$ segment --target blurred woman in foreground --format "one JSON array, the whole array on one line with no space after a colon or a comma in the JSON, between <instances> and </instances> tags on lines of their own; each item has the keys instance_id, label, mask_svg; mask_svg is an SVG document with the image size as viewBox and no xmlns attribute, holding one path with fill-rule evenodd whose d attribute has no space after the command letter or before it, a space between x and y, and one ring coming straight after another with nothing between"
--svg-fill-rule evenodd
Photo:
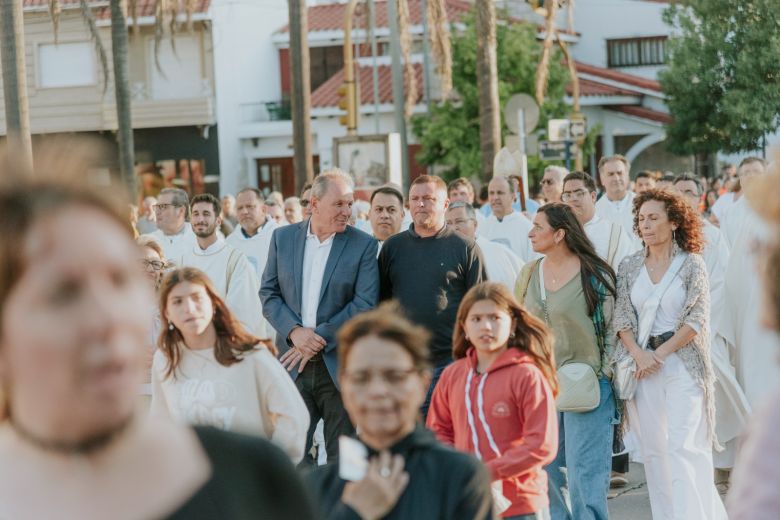
<instances>
[{"instance_id":1,"label":"blurred woman in foreground","mask_svg":"<svg viewBox=\"0 0 780 520\"><path fill-rule=\"evenodd\" d=\"M18 519L63 518L93 519L186 518L244 518L251 514L266 518L309 518L313 515L289 459L266 441L204 428L194 429L165 422L140 421L135 416L137 388L141 375L151 293L137 266L138 249L133 242L123 201L109 200L109 190L91 188L84 176L67 180L89 170L89 164L76 160L79 151L71 146L58 149L50 162L44 152L35 157L37 166L50 175L33 179L22 178L23 169L0 161L0 235L0 387L3 395L0 410L0 518Z\"/></svg>"}]
</instances>

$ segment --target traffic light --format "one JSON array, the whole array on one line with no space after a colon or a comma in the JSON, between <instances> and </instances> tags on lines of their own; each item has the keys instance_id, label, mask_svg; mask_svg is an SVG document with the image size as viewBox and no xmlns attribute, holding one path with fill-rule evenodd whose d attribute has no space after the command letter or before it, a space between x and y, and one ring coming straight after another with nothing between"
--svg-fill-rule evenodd
<instances>
[{"instance_id":1,"label":"traffic light","mask_svg":"<svg viewBox=\"0 0 780 520\"><path fill-rule=\"evenodd\" d=\"M359 116L359 96L357 86L354 81L345 81L337 90L340 99L338 105L340 109L346 111L345 115L340 116L339 120L341 125L346 126L348 135L354 135L357 129Z\"/></svg>"},{"instance_id":2,"label":"traffic light","mask_svg":"<svg viewBox=\"0 0 780 520\"><path fill-rule=\"evenodd\" d=\"M545 15L549 6L553 1L557 2L557 5L560 9L566 2L565 0L525 0L532 8L536 13Z\"/></svg>"}]
</instances>

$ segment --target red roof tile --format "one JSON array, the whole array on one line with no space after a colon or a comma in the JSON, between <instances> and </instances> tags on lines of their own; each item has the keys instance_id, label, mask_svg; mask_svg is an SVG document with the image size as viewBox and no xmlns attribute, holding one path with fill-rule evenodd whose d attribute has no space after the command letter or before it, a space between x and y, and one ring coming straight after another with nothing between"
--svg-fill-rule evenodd
<instances>
[{"instance_id":1,"label":"red roof tile","mask_svg":"<svg viewBox=\"0 0 780 520\"><path fill-rule=\"evenodd\" d=\"M604 108L637 117L665 124L670 124L673 120L672 116L669 114L653 110L645 107L626 105L616 105L612 106L605 106Z\"/></svg>"},{"instance_id":2,"label":"red roof tile","mask_svg":"<svg viewBox=\"0 0 780 520\"><path fill-rule=\"evenodd\" d=\"M137 11L139 17L152 16L155 14L155 7L157 0L137 0ZM102 19L110 17L109 9L108 5L109 1L107 0L100 1L88 0L89 4L100 4L95 8L97 13L96 16ZM24 8L44 8L48 9L49 4L49 0L24 0ZM195 13L204 13L208 11L211 0L195 0ZM62 8L78 8L79 0L59 0L60 4ZM184 13L183 6L180 12ZM127 16L132 16L129 12Z\"/></svg>"},{"instance_id":3,"label":"red roof tile","mask_svg":"<svg viewBox=\"0 0 780 520\"><path fill-rule=\"evenodd\" d=\"M580 89L580 96L641 96L642 94L638 92L609 85L586 79L581 78L579 79ZM566 88L567 95L572 95L573 91L571 83Z\"/></svg>"},{"instance_id":4,"label":"red roof tile","mask_svg":"<svg viewBox=\"0 0 780 520\"><path fill-rule=\"evenodd\" d=\"M310 6L307 11L308 15L308 28L310 32L321 31L341 30L344 25L344 14L346 5L342 3ZM450 22L458 21L461 17L471 9L471 4L463 0L445 0L445 8ZM388 22L387 1L380 0L375 3L376 17L376 27L385 29L389 26ZM410 21L412 25L418 25L422 23L421 8L421 0L409 0ZM364 27L366 23L367 10L360 4L353 19L354 27ZM277 31L283 33L288 32L288 25Z\"/></svg>"},{"instance_id":5,"label":"red roof tile","mask_svg":"<svg viewBox=\"0 0 780 520\"><path fill-rule=\"evenodd\" d=\"M343 68L314 91L311 96L311 104L313 108L337 107L340 98L336 91L343 81ZM357 69L357 77L360 87L361 105L370 105L374 103L373 90L372 67L364 66ZM387 65L377 66L378 74L379 100L381 104L393 103L391 66ZM422 98L423 87L422 66L418 64L414 64L415 75L417 83L418 97L416 102L420 102Z\"/></svg>"},{"instance_id":6,"label":"red roof tile","mask_svg":"<svg viewBox=\"0 0 780 520\"><path fill-rule=\"evenodd\" d=\"M609 80L626 84L645 89L661 92L661 86L659 82L611 69L604 68L579 62L576 62L576 67L578 72L597 76Z\"/></svg>"}]
</instances>

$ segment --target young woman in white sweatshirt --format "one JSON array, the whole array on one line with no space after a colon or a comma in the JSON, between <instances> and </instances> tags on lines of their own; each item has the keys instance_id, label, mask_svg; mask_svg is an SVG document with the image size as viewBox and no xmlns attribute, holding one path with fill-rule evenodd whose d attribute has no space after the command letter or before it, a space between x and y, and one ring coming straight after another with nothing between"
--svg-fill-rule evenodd
<instances>
[{"instance_id":1,"label":"young woman in white sweatshirt","mask_svg":"<svg viewBox=\"0 0 780 520\"><path fill-rule=\"evenodd\" d=\"M162 329L152 367L152 395L151 414L165 415L187 423L213 426L226 430L263 436L282 448L296 464L302 458L309 421L307 409L291 378L275 357L276 350L272 342L254 337L245 330L217 294L211 282L203 272L193 268L182 268L169 273L163 281L159 296Z\"/></svg>"}]
</instances>

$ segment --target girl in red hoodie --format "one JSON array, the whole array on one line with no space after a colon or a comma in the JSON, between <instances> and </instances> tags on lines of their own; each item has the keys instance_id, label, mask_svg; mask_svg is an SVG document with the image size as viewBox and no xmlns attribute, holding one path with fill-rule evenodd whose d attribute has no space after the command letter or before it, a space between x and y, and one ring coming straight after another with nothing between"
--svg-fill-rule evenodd
<instances>
[{"instance_id":1,"label":"girl in red hoodie","mask_svg":"<svg viewBox=\"0 0 780 520\"><path fill-rule=\"evenodd\" d=\"M453 338L453 353L456 361L446 368L434 391L426 424L442 442L452 445L459 450L472 453L484 461L494 482L494 496L502 518L521 519L548 518L547 476L543 468L555 458L558 444L558 431L555 398L557 387L552 339L543 323L520 306L510 292L500 283L483 283L471 289L464 298L459 308Z\"/></svg>"}]
</instances>

